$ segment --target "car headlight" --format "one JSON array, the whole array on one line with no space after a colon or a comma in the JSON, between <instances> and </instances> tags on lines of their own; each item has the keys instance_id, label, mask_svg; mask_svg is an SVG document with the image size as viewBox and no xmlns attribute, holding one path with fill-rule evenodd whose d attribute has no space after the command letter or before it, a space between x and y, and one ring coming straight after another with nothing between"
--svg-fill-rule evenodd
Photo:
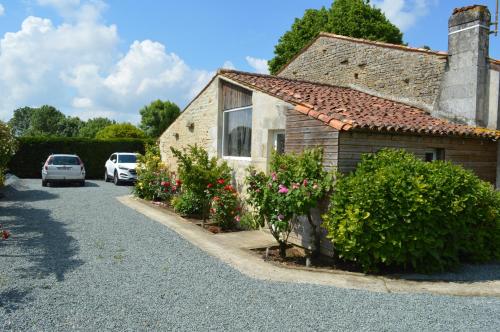
<instances>
[{"instance_id":1,"label":"car headlight","mask_svg":"<svg viewBox=\"0 0 500 332\"><path fill-rule=\"evenodd\" d=\"M118 168L122 170L127 170L129 169L123 166L119 166Z\"/></svg>"}]
</instances>

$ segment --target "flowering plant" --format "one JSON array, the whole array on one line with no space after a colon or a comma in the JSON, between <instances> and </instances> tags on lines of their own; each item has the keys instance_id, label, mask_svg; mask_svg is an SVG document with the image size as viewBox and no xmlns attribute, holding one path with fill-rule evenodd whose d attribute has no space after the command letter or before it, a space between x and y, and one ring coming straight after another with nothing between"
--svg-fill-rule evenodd
<instances>
[{"instance_id":1,"label":"flowering plant","mask_svg":"<svg viewBox=\"0 0 500 332\"><path fill-rule=\"evenodd\" d=\"M298 216L306 215L312 229L311 240L314 245L314 250L318 252L320 235L317 225L312 222L311 209L317 206L320 200L326 196L332 188L334 183L334 173L325 171L322 164L323 154L321 149L305 150L302 154L274 154L271 161L271 174L267 175L252 168L249 169L249 174L246 179L249 205L253 206L256 213L268 223L271 233L280 245L280 256L285 257L288 237L292 229L292 225Z\"/></svg>"},{"instance_id":2,"label":"flowering plant","mask_svg":"<svg viewBox=\"0 0 500 332\"><path fill-rule=\"evenodd\" d=\"M207 185L206 194L211 201L210 206L210 216L223 230L233 229L240 220L241 205L236 189L231 184L227 184L225 179L220 178L214 183L210 183Z\"/></svg>"},{"instance_id":3,"label":"flowering plant","mask_svg":"<svg viewBox=\"0 0 500 332\"><path fill-rule=\"evenodd\" d=\"M180 191L182 182L179 179L175 180L175 173L169 171L168 167L162 163L159 154L159 148L155 145L150 145L146 147L146 151L144 156L139 156L137 170L138 178L133 190L134 194L139 197L147 200L168 202L175 195Z\"/></svg>"},{"instance_id":4,"label":"flowering plant","mask_svg":"<svg viewBox=\"0 0 500 332\"><path fill-rule=\"evenodd\" d=\"M8 163L11 157L15 154L17 147L17 142L11 132L10 128L4 123L0 120L0 186L2 186L4 181L4 173Z\"/></svg>"}]
</instances>

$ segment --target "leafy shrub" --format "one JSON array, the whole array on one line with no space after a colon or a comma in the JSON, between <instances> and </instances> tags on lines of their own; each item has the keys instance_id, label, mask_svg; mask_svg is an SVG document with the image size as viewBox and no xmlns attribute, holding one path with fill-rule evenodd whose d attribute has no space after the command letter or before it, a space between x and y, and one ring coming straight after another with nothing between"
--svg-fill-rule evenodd
<instances>
[{"instance_id":1,"label":"leafy shrub","mask_svg":"<svg viewBox=\"0 0 500 332\"><path fill-rule=\"evenodd\" d=\"M178 160L178 175L183 184L183 188L181 196L187 192L194 197L194 201L202 202L201 210L203 219L207 219L211 197L207 195L206 190L209 184L221 179L229 183L231 176L231 170L225 161L219 162L216 157L209 158L206 150L195 145L189 146L185 149L181 151L171 147L173 154Z\"/></svg>"},{"instance_id":2,"label":"leafy shrub","mask_svg":"<svg viewBox=\"0 0 500 332\"><path fill-rule=\"evenodd\" d=\"M236 190L231 184L227 184L225 179L219 179L214 183L208 183L206 191L209 200L211 200L210 207L210 215L212 220L214 221L224 230L234 229L237 223L240 219L241 205Z\"/></svg>"},{"instance_id":3,"label":"leafy shrub","mask_svg":"<svg viewBox=\"0 0 500 332\"><path fill-rule=\"evenodd\" d=\"M2 186L4 182L4 173L10 160L14 154L17 148L17 142L13 135L12 136L11 129L6 124L0 121L0 186Z\"/></svg>"},{"instance_id":4,"label":"leafy shrub","mask_svg":"<svg viewBox=\"0 0 500 332\"><path fill-rule=\"evenodd\" d=\"M106 161L112 153L119 152L131 152L144 153L145 145L152 140L134 139L118 139L102 140L83 138L43 137L20 137L18 150L10 162L8 166L12 173L23 178L39 178L41 175L41 164L46 161L47 157L53 153L66 153L79 155L85 165L86 173L86 177L90 179L102 178L104 174L104 166Z\"/></svg>"},{"instance_id":5,"label":"leafy shrub","mask_svg":"<svg viewBox=\"0 0 500 332\"><path fill-rule=\"evenodd\" d=\"M251 168L246 179L248 198L248 202L254 209L257 215L266 220L270 227L271 233L280 245L280 255L284 257L289 234L292 228L292 224L297 217L303 215L307 216L312 229L311 240L314 244L313 250L316 255L319 251L319 244L320 234L311 217L311 209L317 206L319 201L326 196L334 184L334 174L325 171L322 166L323 152L320 148L307 150L300 154L274 154L271 161L271 175L266 175Z\"/></svg>"},{"instance_id":6,"label":"leafy shrub","mask_svg":"<svg viewBox=\"0 0 500 332\"><path fill-rule=\"evenodd\" d=\"M471 172L451 163L438 161L427 163L404 151L384 149L373 155L364 155L355 172L339 180L332 198L328 213L323 216L328 233L339 256L347 260L357 262L366 271L377 271L381 265L406 268L411 267L418 272L429 272L446 270L457 265L461 258L476 262L500 258L500 193L494 191L491 185L482 181Z\"/></svg>"},{"instance_id":7,"label":"leafy shrub","mask_svg":"<svg viewBox=\"0 0 500 332\"><path fill-rule=\"evenodd\" d=\"M202 209L204 202L200 197L196 195L192 192L188 190L183 190L181 195L176 196L172 199L171 203L175 211L182 216L202 216Z\"/></svg>"},{"instance_id":8,"label":"leafy shrub","mask_svg":"<svg viewBox=\"0 0 500 332\"><path fill-rule=\"evenodd\" d=\"M137 179L133 191L136 196L147 200L169 202L173 196L179 192L181 185L180 180L176 180L174 175L161 160L159 147L154 144L146 146L146 151L144 155L139 156L138 160L137 175Z\"/></svg>"},{"instance_id":9,"label":"leafy shrub","mask_svg":"<svg viewBox=\"0 0 500 332\"><path fill-rule=\"evenodd\" d=\"M245 230L257 230L264 225L260 223L260 219L256 218L254 214L249 212L244 212L246 213L242 213L238 226L240 229Z\"/></svg>"},{"instance_id":10,"label":"leafy shrub","mask_svg":"<svg viewBox=\"0 0 500 332\"><path fill-rule=\"evenodd\" d=\"M127 138L145 138L146 136L144 132L135 126L129 123L121 123L117 124L112 124L98 131L95 136L98 139L106 139Z\"/></svg>"}]
</instances>

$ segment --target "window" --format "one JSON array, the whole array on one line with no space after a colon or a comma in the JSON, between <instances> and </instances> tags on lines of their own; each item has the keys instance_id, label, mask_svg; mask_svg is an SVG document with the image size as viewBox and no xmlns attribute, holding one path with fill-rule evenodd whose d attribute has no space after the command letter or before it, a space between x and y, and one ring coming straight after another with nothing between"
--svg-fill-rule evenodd
<instances>
[{"instance_id":1,"label":"window","mask_svg":"<svg viewBox=\"0 0 500 332\"><path fill-rule=\"evenodd\" d=\"M119 155L118 158L118 162L121 163L135 163L137 162L137 158L136 155Z\"/></svg>"},{"instance_id":2,"label":"window","mask_svg":"<svg viewBox=\"0 0 500 332\"><path fill-rule=\"evenodd\" d=\"M252 123L252 107L245 107L236 109L223 111L223 156L240 157L251 157L251 145Z\"/></svg>"},{"instance_id":3,"label":"window","mask_svg":"<svg viewBox=\"0 0 500 332\"><path fill-rule=\"evenodd\" d=\"M425 153L425 158L424 158L426 162L431 162L437 160L445 160L445 156L444 149L440 148L437 148L433 149L428 149Z\"/></svg>"},{"instance_id":4,"label":"window","mask_svg":"<svg viewBox=\"0 0 500 332\"><path fill-rule=\"evenodd\" d=\"M278 131L274 133L273 144L274 152L275 150L277 154L284 154L285 152L285 132L283 131Z\"/></svg>"}]
</instances>

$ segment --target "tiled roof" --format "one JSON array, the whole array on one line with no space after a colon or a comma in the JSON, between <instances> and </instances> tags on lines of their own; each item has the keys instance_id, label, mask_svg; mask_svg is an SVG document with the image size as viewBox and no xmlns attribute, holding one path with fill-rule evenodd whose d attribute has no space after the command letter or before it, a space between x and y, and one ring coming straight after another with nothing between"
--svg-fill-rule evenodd
<instances>
[{"instance_id":1,"label":"tiled roof","mask_svg":"<svg viewBox=\"0 0 500 332\"><path fill-rule=\"evenodd\" d=\"M294 105L296 110L311 117L315 118L336 129L344 131L356 129L383 131L391 131L420 134L437 135L470 136L495 139L500 137L500 131L486 129L452 123L446 120L433 117L427 112L421 109L401 103L378 97L350 88L334 86L299 80L288 79L274 76L242 72L230 70L220 70L219 75L252 89L257 90L276 97Z\"/></svg>"}]
</instances>

